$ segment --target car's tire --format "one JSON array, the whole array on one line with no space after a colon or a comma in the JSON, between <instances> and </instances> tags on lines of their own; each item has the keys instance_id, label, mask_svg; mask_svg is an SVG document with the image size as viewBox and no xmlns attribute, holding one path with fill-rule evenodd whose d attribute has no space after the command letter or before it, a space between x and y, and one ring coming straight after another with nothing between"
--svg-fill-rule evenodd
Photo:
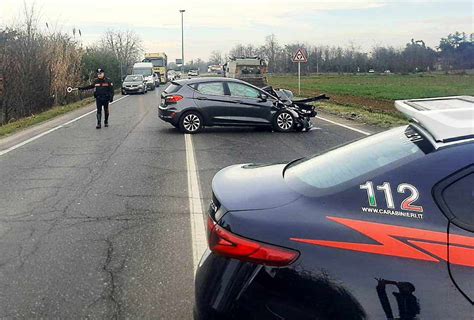
<instances>
[{"instance_id":1,"label":"car's tire","mask_svg":"<svg viewBox=\"0 0 474 320\"><path fill-rule=\"evenodd\" d=\"M290 131L294 128L295 124L295 120L292 114L287 110L279 110L275 115L273 121L273 127L275 131L282 132L288 132Z\"/></svg>"},{"instance_id":2,"label":"car's tire","mask_svg":"<svg viewBox=\"0 0 474 320\"><path fill-rule=\"evenodd\" d=\"M184 133L193 134L198 132L202 129L203 125L203 119L201 115L197 112L195 111L189 111L182 115L179 122L179 127L180 131Z\"/></svg>"},{"instance_id":3,"label":"car's tire","mask_svg":"<svg viewBox=\"0 0 474 320\"><path fill-rule=\"evenodd\" d=\"M127 92L124 90L120 91L122 92L122 95L127 95Z\"/></svg>"}]
</instances>

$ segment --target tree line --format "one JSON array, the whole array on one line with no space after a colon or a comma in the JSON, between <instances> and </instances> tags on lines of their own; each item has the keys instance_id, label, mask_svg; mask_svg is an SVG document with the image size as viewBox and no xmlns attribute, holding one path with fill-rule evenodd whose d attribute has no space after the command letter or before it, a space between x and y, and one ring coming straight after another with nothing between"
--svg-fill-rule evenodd
<instances>
[{"instance_id":1,"label":"tree line","mask_svg":"<svg viewBox=\"0 0 474 320\"><path fill-rule=\"evenodd\" d=\"M0 126L16 119L33 115L57 105L62 105L81 98L83 94L72 95L66 93L66 87L88 82L94 77L96 68L101 67L105 69L108 77L116 84L120 84L123 78L130 70L134 62L141 60L143 51L141 38L133 31L108 30L97 43L84 47L81 40L81 30L74 28L66 32L51 26L46 22L40 22L33 6L24 7L23 21L15 25L0 28ZM267 60L270 73L296 73L297 65L290 60L297 49L303 46L308 56L308 63L302 64L303 73L328 72L349 73L366 72L372 69L379 73L388 70L401 73L440 70L446 71L474 69L474 35L456 32L443 37L436 48L430 48L421 40L411 40L402 48L376 46L369 52L364 52L354 44L344 47L338 46L310 45L302 43L280 44L273 34L266 37L264 43L259 46L252 44L238 44L225 54L218 50L214 50L208 60L196 59L186 64L185 71L192 69L206 70L208 65L224 63L229 57L250 56L258 56ZM169 67L179 69L171 63Z\"/></svg>"},{"instance_id":2,"label":"tree line","mask_svg":"<svg viewBox=\"0 0 474 320\"><path fill-rule=\"evenodd\" d=\"M82 98L90 93L67 94L66 90L67 86L75 86L91 81L95 75L95 71L99 66L105 69L108 77L115 83L120 84L122 78L136 61L140 60L142 54L141 39L132 31L108 30L98 42L90 46L84 47L81 41L81 30L75 28L67 32L59 30L45 22L40 24L35 8L25 6L24 10L23 19L20 23L0 29L0 126L16 119L33 115L58 105L63 105Z\"/></svg>"},{"instance_id":3,"label":"tree line","mask_svg":"<svg viewBox=\"0 0 474 320\"><path fill-rule=\"evenodd\" d=\"M439 45L434 48L427 46L423 40L412 39L402 49L391 46L376 46L369 52L364 52L353 43L346 47L322 45L310 45L302 43L280 44L273 34L266 37L264 43L259 46L252 44L236 44L228 53L226 57L221 51L216 50L211 53L208 64L223 64L229 57L258 56L267 60L269 73L290 73L297 72L297 64L292 62L293 55L298 48L304 48L308 57L308 63L301 64L302 72L308 73L327 72L348 73L367 72L372 69L376 72L383 72L387 70L398 73L427 72L438 70L446 71L474 69L474 34L455 32L441 39Z\"/></svg>"}]
</instances>

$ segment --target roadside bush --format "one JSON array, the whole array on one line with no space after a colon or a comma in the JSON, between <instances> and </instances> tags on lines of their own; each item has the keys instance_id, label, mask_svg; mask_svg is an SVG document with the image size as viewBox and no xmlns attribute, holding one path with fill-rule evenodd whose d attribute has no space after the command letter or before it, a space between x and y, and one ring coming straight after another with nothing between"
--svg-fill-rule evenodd
<instances>
[{"instance_id":1,"label":"roadside bush","mask_svg":"<svg viewBox=\"0 0 474 320\"><path fill-rule=\"evenodd\" d=\"M25 21L21 26L6 28L0 31L0 75L3 81L3 87L0 103L1 110L0 119L0 124L4 124L12 120L32 115L45 110L52 106L65 103L66 99L66 87L68 83L80 81L80 74L82 50L77 42L65 33L60 32L42 33L36 28L36 21L33 14L27 16Z\"/></svg>"},{"instance_id":2,"label":"roadside bush","mask_svg":"<svg viewBox=\"0 0 474 320\"><path fill-rule=\"evenodd\" d=\"M73 29L71 34L58 30L51 30L46 22L46 30L40 30L34 6L28 8L25 4L24 19L19 23L9 27L0 28L0 125L22 118L32 116L48 109L54 106L67 104L91 95L91 92L85 93L78 92L71 94L66 93L67 86L76 86L88 83L95 77L97 68L104 68L108 77L119 87L121 82L121 74L126 75L132 64L139 59L141 52L141 41L137 34L132 31L109 30L104 34L104 38L94 46L84 49L80 41L81 34L80 30Z\"/></svg>"}]
</instances>

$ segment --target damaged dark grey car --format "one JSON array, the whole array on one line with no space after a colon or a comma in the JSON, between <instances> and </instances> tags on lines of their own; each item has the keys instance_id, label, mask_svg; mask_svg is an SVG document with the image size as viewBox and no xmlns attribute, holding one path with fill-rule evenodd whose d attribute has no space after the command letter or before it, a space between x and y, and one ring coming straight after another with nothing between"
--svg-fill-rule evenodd
<instances>
[{"instance_id":1,"label":"damaged dark grey car","mask_svg":"<svg viewBox=\"0 0 474 320\"><path fill-rule=\"evenodd\" d=\"M308 130L312 127L310 119L316 115L315 107L307 103L328 98L323 95L309 99L294 101L292 93L287 90L275 90L271 87L259 88L240 80L227 78L195 78L176 81L172 82L162 93L159 109L159 117L164 121L168 122L185 133L197 133L205 126L255 126L268 127L280 132L299 131Z\"/></svg>"}]
</instances>

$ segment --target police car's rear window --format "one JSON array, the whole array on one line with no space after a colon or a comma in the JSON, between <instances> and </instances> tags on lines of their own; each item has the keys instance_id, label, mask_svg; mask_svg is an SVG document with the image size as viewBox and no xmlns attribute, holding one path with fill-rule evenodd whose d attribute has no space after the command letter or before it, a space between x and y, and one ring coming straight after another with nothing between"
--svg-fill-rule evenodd
<instances>
[{"instance_id":1,"label":"police car's rear window","mask_svg":"<svg viewBox=\"0 0 474 320\"><path fill-rule=\"evenodd\" d=\"M397 128L360 140L330 151L321 155L301 160L289 166L285 172L285 177L292 176L309 185L318 188L329 188L343 183L406 158L414 159L419 158L433 149L430 143L412 127L409 126Z\"/></svg>"}]
</instances>

